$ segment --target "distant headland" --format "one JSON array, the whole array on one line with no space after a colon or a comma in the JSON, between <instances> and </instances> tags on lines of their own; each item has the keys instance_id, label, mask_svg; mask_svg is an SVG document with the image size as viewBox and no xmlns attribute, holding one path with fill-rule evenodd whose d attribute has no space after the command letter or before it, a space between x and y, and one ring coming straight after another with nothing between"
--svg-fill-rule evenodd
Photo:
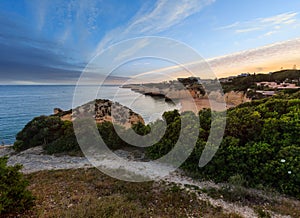
<instances>
[{"instance_id":1,"label":"distant headland","mask_svg":"<svg viewBox=\"0 0 300 218\"><path fill-rule=\"evenodd\" d=\"M172 99L177 99L183 102L187 97L192 97L197 106L197 110L210 107L210 103L209 100L214 100L217 102L222 102L222 94L225 100L227 109L255 99L261 99L266 97L276 95L279 91L290 92L296 91L300 89L300 70L282 70L275 72L271 72L267 74L255 74L243 73L237 76L231 76L217 80L218 79L202 79L198 77L178 78L176 80L166 81L159 83L129 84L123 85L122 88L128 88L135 92L136 92L146 95L165 98L166 102ZM218 84L221 84L222 90L218 89Z\"/></svg>"}]
</instances>

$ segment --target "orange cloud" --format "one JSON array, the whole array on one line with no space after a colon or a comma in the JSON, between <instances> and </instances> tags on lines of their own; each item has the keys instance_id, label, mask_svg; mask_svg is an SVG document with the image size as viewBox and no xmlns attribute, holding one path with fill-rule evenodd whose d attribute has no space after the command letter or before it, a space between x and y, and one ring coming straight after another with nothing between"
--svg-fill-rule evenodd
<instances>
[{"instance_id":1,"label":"orange cloud","mask_svg":"<svg viewBox=\"0 0 300 218\"><path fill-rule=\"evenodd\" d=\"M273 44L250 50L240 52L228 55L207 60L210 65L212 69L218 77L221 77L238 74L242 72L255 72L266 73L272 71L280 70L281 68L286 69L291 69L295 65L300 67L300 38L296 38L298 39L290 40Z\"/></svg>"}]
</instances>

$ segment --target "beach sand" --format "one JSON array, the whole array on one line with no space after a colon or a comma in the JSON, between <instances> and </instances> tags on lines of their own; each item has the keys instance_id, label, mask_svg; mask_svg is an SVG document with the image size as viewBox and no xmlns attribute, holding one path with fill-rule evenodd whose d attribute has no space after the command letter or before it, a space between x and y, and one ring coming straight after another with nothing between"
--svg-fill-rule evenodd
<instances>
[{"instance_id":1,"label":"beach sand","mask_svg":"<svg viewBox=\"0 0 300 218\"><path fill-rule=\"evenodd\" d=\"M206 98L195 98L192 100L182 99L180 100L181 106L180 112L189 111L193 111L194 113L198 113L199 110L211 108L215 111L223 111L231 107L232 107L236 106L232 104L227 104Z\"/></svg>"}]
</instances>

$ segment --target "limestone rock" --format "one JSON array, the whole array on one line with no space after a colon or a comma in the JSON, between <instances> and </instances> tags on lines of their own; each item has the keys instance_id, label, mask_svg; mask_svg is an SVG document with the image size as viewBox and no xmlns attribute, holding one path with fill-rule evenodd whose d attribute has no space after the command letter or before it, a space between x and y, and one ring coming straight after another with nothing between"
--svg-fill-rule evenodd
<instances>
[{"instance_id":1,"label":"limestone rock","mask_svg":"<svg viewBox=\"0 0 300 218\"><path fill-rule=\"evenodd\" d=\"M81 117L85 116L92 117L96 120L96 123L101 123L106 121L110 122L114 122L127 128L131 127L133 123L136 124L140 122L144 124L143 118L138 114L134 112L129 108L120 104L120 103L111 101L106 99L97 99L87 103L72 110L59 112L55 115L59 115L62 120L66 120L73 121L77 117Z\"/></svg>"}]
</instances>

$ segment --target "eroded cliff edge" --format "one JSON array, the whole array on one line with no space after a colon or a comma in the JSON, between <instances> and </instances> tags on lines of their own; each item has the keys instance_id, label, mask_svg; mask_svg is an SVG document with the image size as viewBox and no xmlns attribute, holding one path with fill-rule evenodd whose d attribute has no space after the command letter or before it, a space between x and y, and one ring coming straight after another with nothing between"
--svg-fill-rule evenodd
<instances>
[{"instance_id":1,"label":"eroded cliff edge","mask_svg":"<svg viewBox=\"0 0 300 218\"><path fill-rule=\"evenodd\" d=\"M98 124L102 123L107 121L116 123L127 128L129 128L134 124L140 123L144 124L145 123L142 117L138 114L133 111L129 108L117 102L115 102L105 99L97 99L87 103L83 105L67 111L64 111L58 108L54 108L54 115L59 116L63 121L67 120L72 122L76 117L83 116L88 116L93 117Z\"/></svg>"}]
</instances>

